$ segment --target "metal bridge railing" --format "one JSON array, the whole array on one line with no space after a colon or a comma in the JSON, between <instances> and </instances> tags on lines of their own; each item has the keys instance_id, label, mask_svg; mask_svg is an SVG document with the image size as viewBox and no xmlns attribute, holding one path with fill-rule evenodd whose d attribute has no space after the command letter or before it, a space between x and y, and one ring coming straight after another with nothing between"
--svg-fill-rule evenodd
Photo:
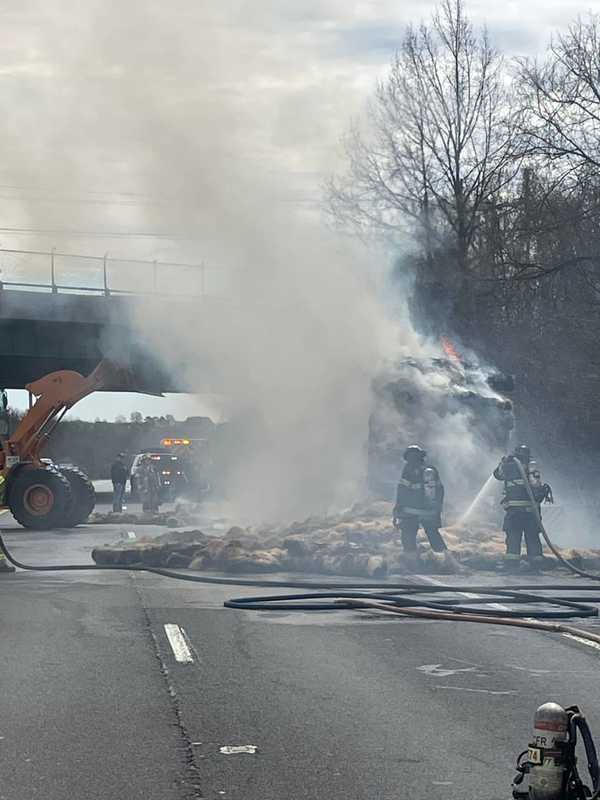
<instances>
[{"instance_id":1,"label":"metal bridge railing","mask_svg":"<svg viewBox=\"0 0 600 800\"><path fill-rule=\"evenodd\" d=\"M103 256L79 255L59 252L0 248L0 289L17 289L69 293L82 293L112 295L165 295L195 297L222 293L224 289L224 276L221 270L207 267L204 263L195 264L110 258L108 253Z\"/></svg>"}]
</instances>

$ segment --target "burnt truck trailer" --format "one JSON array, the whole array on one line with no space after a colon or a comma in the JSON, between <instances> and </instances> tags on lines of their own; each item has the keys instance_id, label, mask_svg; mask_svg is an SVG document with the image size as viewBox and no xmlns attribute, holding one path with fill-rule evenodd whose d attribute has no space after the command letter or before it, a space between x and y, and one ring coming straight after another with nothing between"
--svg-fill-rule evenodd
<instances>
[{"instance_id":1,"label":"burnt truck trailer","mask_svg":"<svg viewBox=\"0 0 600 800\"><path fill-rule=\"evenodd\" d=\"M404 358L386 369L373 383L374 406L369 420L368 455L368 485L371 495L378 499L393 500L403 463L403 451L409 443L417 443L424 447L444 472L467 474L473 467L473 450L478 447L491 452L507 450L515 422L512 401L506 396L514 390L514 380L511 376L455 358Z\"/></svg>"}]
</instances>

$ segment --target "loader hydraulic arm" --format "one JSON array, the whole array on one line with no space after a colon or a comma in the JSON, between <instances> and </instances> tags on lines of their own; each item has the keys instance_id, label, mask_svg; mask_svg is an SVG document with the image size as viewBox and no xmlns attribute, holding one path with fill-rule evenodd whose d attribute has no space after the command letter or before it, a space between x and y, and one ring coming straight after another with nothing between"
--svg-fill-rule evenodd
<instances>
[{"instance_id":1,"label":"loader hydraulic arm","mask_svg":"<svg viewBox=\"0 0 600 800\"><path fill-rule=\"evenodd\" d=\"M8 441L4 444L5 456L16 456L21 461L39 462L40 452L54 429L65 413L79 401L95 391L110 388L117 388L131 383L128 372L109 361L103 359L91 374L85 377L76 372L67 370L51 373L24 387L36 398L34 405L25 415Z\"/></svg>"}]
</instances>

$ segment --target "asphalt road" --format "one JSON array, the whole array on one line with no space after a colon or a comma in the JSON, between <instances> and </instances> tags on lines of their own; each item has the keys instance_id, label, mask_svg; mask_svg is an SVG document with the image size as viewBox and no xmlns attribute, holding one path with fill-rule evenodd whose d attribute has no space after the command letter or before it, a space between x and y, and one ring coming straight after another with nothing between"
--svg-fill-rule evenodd
<instances>
[{"instance_id":1,"label":"asphalt road","mask_svg":"<svg viewBox=\"0 0 600 800\"><path fill-rule=\"evenodd\" d=\"M1 689L0 694L0 800L54 800L222 798L229 800L496 800L509 798L516 755L527 746L535 707L549 699L582 706L600 740L600 700L597 681L600 651L561 636L487 626L425 621L399 621L357 612L307 614L239 612L222 608L223 599L253 591L195 585L130 572L62 573L21 572L0 578ZM120 527L90 526L71 532L33 533L19 530L6 514L0 521L16 557L30 563L88 562L92 545L116 539ZM222 752L227 747L243 747L256 752Z\"/></svg>"}]
</instances>

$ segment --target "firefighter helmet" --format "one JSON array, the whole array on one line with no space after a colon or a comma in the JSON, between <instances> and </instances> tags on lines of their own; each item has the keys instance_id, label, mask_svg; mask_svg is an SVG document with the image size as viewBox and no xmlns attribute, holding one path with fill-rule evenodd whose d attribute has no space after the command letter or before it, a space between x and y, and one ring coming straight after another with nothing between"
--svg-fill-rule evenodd
<instances>
[{"instance_id":1,"label":"firefighter helmet","mask_svg":"<svg viewBox=\"0 0 600 800\"><path fill-rule=\"evenodd\" d=\"M521 444L515 448L514 455L520 462L524 464L528 464L530 460L531 455L529 446L525 444Z\"/></svg>"},{"instance_id":2,"label":"firefighter helmet","mask_svg":"<svg viewBox=\"0 0 600 800\"><path fill-rule=\"evenodd\" d=\"M414 460L424 461L426 457L427 453L419 446L415 444L408 446L404 452L403 457L405 461Z\"/></svg>"}]
</instances>

